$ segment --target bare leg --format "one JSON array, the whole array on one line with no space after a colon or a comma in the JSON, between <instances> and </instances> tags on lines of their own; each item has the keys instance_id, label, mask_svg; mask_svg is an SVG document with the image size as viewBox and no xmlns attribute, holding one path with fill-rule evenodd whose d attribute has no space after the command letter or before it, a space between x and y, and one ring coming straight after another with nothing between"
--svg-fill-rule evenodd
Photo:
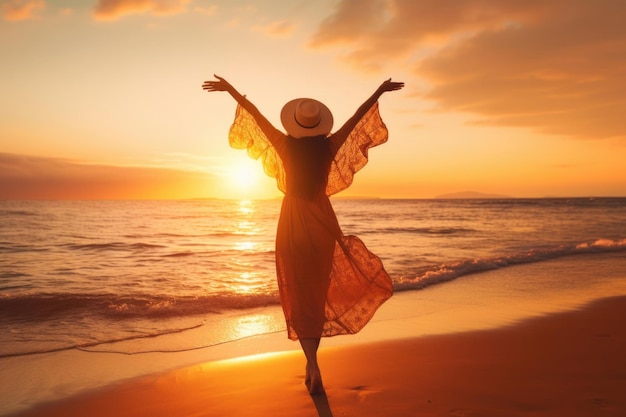
<instances>
[{"instance_id":1,"label":"bare leg","mask_svg":"<svg viewBox=\"0 0 626 417\"><path fill-rule=\"evenodd\" d=\"M321 374L317 359L317 352L320 342L320 338L305 338L299 340L307 360L306 371L306 376L305 383L309 391L310 395L319 395L324 393L324 388L322 383Z\"/></svg>"}]
</instances>

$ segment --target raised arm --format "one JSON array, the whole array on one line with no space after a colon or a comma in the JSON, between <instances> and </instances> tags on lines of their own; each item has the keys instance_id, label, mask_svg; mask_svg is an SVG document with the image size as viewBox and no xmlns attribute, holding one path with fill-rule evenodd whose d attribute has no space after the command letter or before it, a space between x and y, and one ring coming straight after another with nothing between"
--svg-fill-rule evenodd
<instances>
[{"instance_id":1,"label":"raised arm","mask_svg":"<svg viewBox=\"0 0 626 417\"><path fill-rule=\"evenodd\" d=\"M253 116L259 126L268 139L272 139L277 131L277 130L260 112L255 105L248 100L233 87L228 81L221 77L214 75L217 80L205 81L202 86L203 90L208 92L225 91L229 93L237 102L240 105Z\"/></svg>"},{"instance_id":2,"label":"raised arm","mask_svg":"<svg viewBox=\"0 0 626 417\"><path fill-rule=\"evenodd\" d=\"M404 82L393 82L390 77L389 79L384 81L376 90L357 110L353 116L344 123L344 124L333 136L337 142L334 147L339 148L347 138L357 124L364 116L367 112L378 100L383 93L398 90L404 87Z\"/></svg>"}]
</instances>

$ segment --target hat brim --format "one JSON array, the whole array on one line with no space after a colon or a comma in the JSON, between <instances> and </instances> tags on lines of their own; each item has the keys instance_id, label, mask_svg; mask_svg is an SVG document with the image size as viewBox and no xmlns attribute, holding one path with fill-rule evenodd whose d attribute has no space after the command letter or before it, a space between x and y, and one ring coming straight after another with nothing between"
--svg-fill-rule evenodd
<instances>
[{"instance_id":1,"label":"hat brim","mask_svg":"<svg viewBox=\"0 0 626 417\"><path fill-rule=\"evenodd\" d=\"M290 101L284 105L281 111L281 121L283 126L287 132L287 134L295 138L311 137L318 136L327 136L331 131L333 124L333 117L329 108L322 103L316 100L320 107L320 114L321 118L319 124L312 128L307 128L300 125L295 118L295 113L298 103L307 98L299 98Z\"/></svg>"}]
</instances>

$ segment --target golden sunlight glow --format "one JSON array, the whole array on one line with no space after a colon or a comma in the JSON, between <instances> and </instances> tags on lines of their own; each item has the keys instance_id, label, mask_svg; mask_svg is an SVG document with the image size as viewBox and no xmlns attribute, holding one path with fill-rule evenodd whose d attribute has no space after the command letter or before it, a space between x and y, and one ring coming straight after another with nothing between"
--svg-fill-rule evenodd
<instances>
[{"instance_id":1,"label":"golden sunlight glow","mask_svg":"<svg viewBox=\"0 0 626 417\"><path fill-rule=\"evenodd\" d=\"M260 175L263 175L259 162L246 157L239 160L233 165L229 174L231 185L236 189L244 193L249 191L259 184L260 179Z\"/></svg>"},{"instance_id":2,"label":"golden sunlight glow","mask_svg":"<svg viewBox=\"0 0 626 417\"><path fill-rule=\"evenodd\" d=\"M256 223L249 221L240 221L237 225L237 233L243 235L253 235L257 234L255 228Z\"/></svg>"},{"instance_id":3,"label":"golden sunlight glow","mask_svg":"<svg viewBox=\"0 0 626 417\"><path fill-rule=\"evenodd\" d=\"M244 215L250 215L254 213L254 206L252 201L248 199L243 199L239 201L239 205L238 210L239 214Z\"/></svg>"},{"instance_id":4,"label":"golden sunlight glow","mask_svg":"<svg viewBox=\"0 0 626 417\"><path fill-rule=\"evenodd\" d=\"M276 322L272 316L265 314L255 314L257 315L246 316L242 316L233 327L232 332L236 338L241 338L260 334L269 333L275 331Z\"/></svg>"},{"instance_id":5,"label":"golden sunlight glow","mask_svg":"<svg viewBox=\"0 0 626 417\"><path fill-rule=\"evenodd\" d=\"M272 198L276 196L278 192L275 183L275 179L271 178L264 173L261 162L248 157L244 151L233 152L231 149L231 155L223 160L219 175L222 180L219 187L219 194L221 198L234 199L239 199L242 203L239 209L240 214L249 209L250 205L246 203L253 199L266 198Z\"/></svg>"},{"instance_id":6,"label":"golden sunlight glow","mask_svg":"<svg viewBox=\"0 0 626 417\"><path fill-rule=\"evenodd\" d=\"M253 200L243 199L239 201L237 211L241 220L237 223L236 232L238 235L247 236L252 236L258 234L256 227L256 223L251 219L255 212ZM249 240L235 242L235 249L243 251L252 251L257 245L257 243Z\"/></svg>"},{"instance_id":7,"label":"golden sunlight glow","mask_svg":"<svg viewBox=\"0 0 626 417\"><path fill-rule=\"evenodd\" d=\"M258 274L250 272L242 272L239 276L235 281L234 285L230 286L239 294L256 294L260 286L261 286L260 281Z\"/></svg>"},{"instance_id":8,"label":"golden sunlight glow","mask_svg":"<svg viewBox=\"0 0 626 417\"><path fill-rule=\"evenodd\" d=\"M236 228L236 233L240 235L252 236L258 234L257 225L253 218L255 211L253 200L244 199L239 201L237 211L239 215L240 219L237 223ZM242 242L243 247L239 248L243 250L248 249L252 249L254 245L252 242Z\"/></svg>"},{"instance_id":9,"label":"golden sunlight glow","mask_svg":"<svg viewBox=\"0 0 626 417\"><path fill-rule=\"evenodd\" d=\"M240 241L242 242L238 242L234 245L236 250L245 251L251 251L258 245L254 242L248 241Z\"/></svg>"}]
</instances>

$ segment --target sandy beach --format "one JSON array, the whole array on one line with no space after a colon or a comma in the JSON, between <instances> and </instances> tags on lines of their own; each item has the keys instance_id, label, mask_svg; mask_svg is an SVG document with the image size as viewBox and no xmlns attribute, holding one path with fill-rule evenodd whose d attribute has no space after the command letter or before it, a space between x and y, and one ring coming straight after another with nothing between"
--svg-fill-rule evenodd
<instances>
[{"instance_id":1,"label":"sandy beach","mask_svg":"<svg viewBox=\"0 0 626 417\"><path fill-rule=\"evenodd\" d=\"M57 402L42 405L14 415L19 417L53 416L326 416L624 416L626 412L626 331L623 320L626 315L626 296L601 299L576 310L528 319L516 324L493 329L321 348L320 358L327 395L315 398L309 397L303 385L304 361L301 353L296 351L264 354L211 362L124 382Z\"/></svg>"}]
</instances>

